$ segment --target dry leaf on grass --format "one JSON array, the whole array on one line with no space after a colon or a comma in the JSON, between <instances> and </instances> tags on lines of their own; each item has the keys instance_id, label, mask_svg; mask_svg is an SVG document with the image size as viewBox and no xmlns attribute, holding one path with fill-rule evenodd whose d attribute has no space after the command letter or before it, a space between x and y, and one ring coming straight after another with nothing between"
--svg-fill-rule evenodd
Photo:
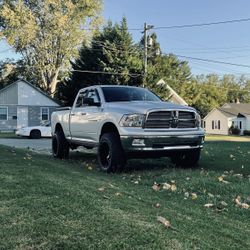
<instances>
[{"instance_id":1,"label":"dry leaf on grass","mask_svg":"<svg viewBox=\"0 0 250 250\"><path fill-rule=\"evenodd\" d=\"M209 208L213 207L215 205L211 203L207 203L209 204L205 204L204 207Z\"/></svg>"},{"instance_id":2,"label":"dry leaf on grass","mask_svg":"<svg viewBox=\"0 0 250 250\"><path fill-rule=\"evenodd\" d=\"M171 228L172 227L169 221L165 219L165 218L161 216L157 216L157 221L164 225L166 228Z\"/></svg>"},{"instance_id":3,"label":"dry leaf on grass","mask_svg":"<svg viewBox=\"0 0 250 250\"><path fill-rule=\"evenodd\" d=\"M229 184L229 182L225 180L224 179L225 176L223 174L222 176L218 177L219 182L226 183L224 184Z\"/></svg>"},{"instance_id":4,"label":"dry leaf on grass","mask_svg":"<svg viewBox=\"0 0 250 250\"><path fill-rule=\"evenodd\" d=\"M160 208L161 207L160 203L157 203L153 206L156 208Z\"/></svg>"},{"instance_id":5,"label":"dry leaf on grass","mask_svg":"<svg viewBox=\"0 0 250 250\"><path fill-rule=\"evenodd\" d=\"M104 187L100 187L99 189L98 187L98 191L102 192L106 189Z\"/></svg>"},{"instance_id":6,"label":"dry leaf on grass","mask_svg":"<svg viewBox=\"0 0 250 250\"><path fill-rule=\"evenodd\" d=\"M117 196L121 196L123 195L119 192L116 192L115 195Z\"/></svg>"},{"instance_id":7,"label":"dry leaf on grass","mask_svg":"<svg viewBox=\"0 0 250 250\"><path fill-rule=\"evenodd\" d=\"M171 185L167 183L163 183L163 189L165 190L169 190L171 187Z\"/></svg>"},{"instance_id":8,"label":"dry leaf on grass","mask_svg":"<svg viewBox=\"0 0 250 250\"><path fill-rule=\"evenodd\" d=\"M152 187L153 190L158 191L159 191L161 187L160 184L154 183Z\"/></svg>"},{"instance_id":9,"label":"dry leaf on grass","mask_svg":"<svg viewBox=\"0 0 250 250\"><path fill-rule=\"evenodd\" d=\"M235 200L236 206L237 206L241 208L248 209L249 207L250 206L246 203L242 203L241 201L241 197L239 196L237 196Z\"/></svg>"},{"instance_id":10,"label":"dry leaf on grass","mask_svg":"<svg viewBox=\"0 0 250 250\"><path fill-rule=\"evenodd\" d=\"M191 197L193 200L197 199L197 194L195 193L191 193Z\"/></svg>"}]
</instances>

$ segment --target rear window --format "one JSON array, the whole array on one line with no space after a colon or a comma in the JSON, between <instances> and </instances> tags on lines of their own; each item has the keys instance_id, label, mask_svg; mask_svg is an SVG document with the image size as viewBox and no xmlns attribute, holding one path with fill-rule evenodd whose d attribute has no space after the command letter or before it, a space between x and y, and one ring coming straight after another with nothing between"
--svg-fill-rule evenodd
<instances>
[{"instance_id":1,"label":"rear window","mask_svg":"<svg viewBox=\"0 0 250 250\"><path fill-rule=\"evenodd\" d=\"M161 101L161 99L153 93L146 89L133 87L102 87L103 92L105 99L106 102L118 102L137 101Z\"/></svg>"}]
</instances>

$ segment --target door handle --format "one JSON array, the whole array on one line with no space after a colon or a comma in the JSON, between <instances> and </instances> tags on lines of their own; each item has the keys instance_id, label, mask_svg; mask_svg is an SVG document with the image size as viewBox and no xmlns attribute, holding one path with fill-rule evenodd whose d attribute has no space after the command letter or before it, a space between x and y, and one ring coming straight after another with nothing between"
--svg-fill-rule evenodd
<instances>
[{"instance_id":1,"label":"door handle","mask_svg":"<svg viewBox=\"0 0 250 250\"><path fill-rule=\"evenodd\" d=\"M86 115L86 113L81 113L81 115Z\"/></svg>"}]
</instances>

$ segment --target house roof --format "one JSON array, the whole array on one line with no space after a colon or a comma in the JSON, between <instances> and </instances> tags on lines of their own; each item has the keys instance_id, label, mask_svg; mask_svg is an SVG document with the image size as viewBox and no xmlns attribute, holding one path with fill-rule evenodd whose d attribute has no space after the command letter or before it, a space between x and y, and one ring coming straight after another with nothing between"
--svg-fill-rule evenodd
<instances>
[{"instance_id":1,"label":"house roof","mask_svg":"<svg viewBox=\"0 0 250 250\"><path fill-rule=\"evenodd\" d=\"M56 103L58 105L60 105L60 103L59 103L55 100L40 89L29 82L23 79L20 79L11 84L7 86L2 89L0 89L0 93L1 93L12 87L14 85L18 83L19 82L24 82L33 88L40 93L48 98L52 101Z\"/></svg>"},{"instance_id":2,"label":"house roof","mask_svg":"<svg viewBox=\"0 0 250 250\"><path fill-rule=\"evenodd\" d=\"M169 91L170 92L169 99L172 100L170 99L176 100L179 104L184 105L188 106L186 105L188 105L185 100L181 97L167 84L166 83L163 79L162 79L158 81L157 84L158 85L165 85Z\"/></svg>"},{"instance_id":3,"label":"house roof","mask_svg":"<svg viewBox=\"0 0 250 250\"><path fill-rule=\"evenodd\" d=\"M246 103L225 103L222 107L216 108L215 108L207 114L204 118L204 120L215 110L216 110L220 111L223 115L229 118L232 117L241 116L245 117L246 115L250 115L250 104Z\"/></svg>"},{"instance_id":4,"label":"house roof","mask_svg":"<svg viewBox=\"0 0 250 250\"><path fill-rule=\"evenodd\" d=\"M218 108L220 111L226 114L233 116L238 116L239 114L244 116L245 115L250 115L250 104L248 103L227 103L222 106L223 107Z\"/></svg>"}]
</instances>

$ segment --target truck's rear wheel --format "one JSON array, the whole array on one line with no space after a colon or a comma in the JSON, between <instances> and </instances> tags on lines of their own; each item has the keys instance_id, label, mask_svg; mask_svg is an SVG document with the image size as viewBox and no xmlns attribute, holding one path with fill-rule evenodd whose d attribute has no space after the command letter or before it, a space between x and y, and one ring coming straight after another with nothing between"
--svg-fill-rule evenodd
<instances>
[{"instance_id":1,"label":"truck's rear wheel","mask_svg":"<svg viewBox=\"0 0 250 250\"><path fill-rule=\"evenodd\" d=\"M196 167L198 166L198 162L200 158L200 153L201 149L192 149L194 150L189 150L178 152L173 153L171 157L171 161L177 166L187 168L191 168Z\"/></svg>"},{"instance_id":2,"label":"truck's rear wheel","mask_svg":"<svg viewBox=\"0 0 250 250\"><path fill-rule=\"evenodd\" d=\"M98 160L101 170L102 170L109 173L109 172L113 172L120 171L125 165L125 157L119 136L115 133L106 133L101 136L98 148Z\"/></svg>"},{"instance_id":3,"label":"truck's rear wheel","mask_svg":"<svg viewBox=\"0 0 250 250\"><path fill-rule=\"evenodd\" d=\"M57 130L59 131L56 131L52 138L52 152L54 157L57 158L63 159L68 157L69 153L69 144L66 139L62 130Z\"/></svg>"}]
</instances>

